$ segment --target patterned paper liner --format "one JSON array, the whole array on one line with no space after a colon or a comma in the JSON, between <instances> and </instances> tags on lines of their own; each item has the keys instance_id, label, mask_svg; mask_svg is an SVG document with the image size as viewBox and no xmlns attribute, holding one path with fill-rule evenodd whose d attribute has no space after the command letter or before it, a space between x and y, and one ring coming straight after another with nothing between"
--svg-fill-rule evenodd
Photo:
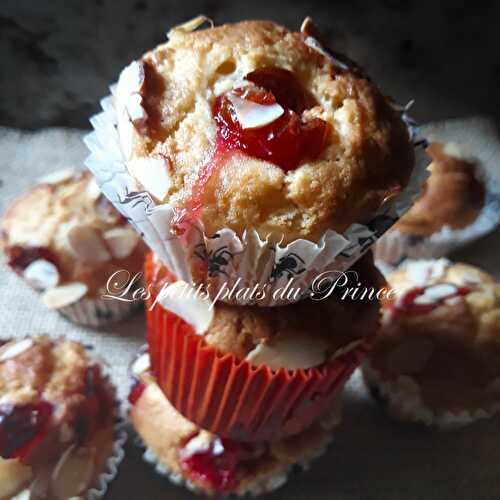
<instances>
[{"instance_id":1,"label":"patterned paper liner","mask_svg":"<svg viewBox=\"0 0 500 500\"><path fill-rule=\"evenodd\" d=\"M365 360L362 365L363 375L366 383L374 395L378 399L385 405L390 416L402 422L409 423L419 423L445 430L455 430L466 426L479 420L490 418L500 411L500 402L484 408L478 408L474 410L466 410L456 413L449 411L441 413L436 413L422 401L418 386L411 377L401 376L397 379L391 380L383 377L380 372L373 367L369 361Z\"/></svg>"},{"instance_id":2,"label":"patterned paper liner","mask_svg":"<svg viewBox=\"0 0 500 500\"><path fill-rule=\"evenodd\" d=\"M206 234L201 220L191 225L188 241L184 241L172 231L176 209L168 203L157 204L152 197L128 171L125 157L121 149L117 125L117 116L112 95L101 100L102 112L90 119L95 131L85 137L85 142L91 153L85 164L93 173L103 193L130 222L160 259L179 279L193 284L197 279L201 268L212 297L216 296L220 290L234 290L232 295L219 296L218 300L232 303L271 306L290 302L289 298L273 297L273 292L280 289L293 277L295 286L306 292L320 272L335 270L344 271L363 255L411 206L428 174L426 168L428 161L424 151L425 140L418 138L415 125L407 114L408 107L394 107L401 115L408 127L410 135L415 146L416 162L409 184L397 197L377 212L371 221L365 224L354 223L342 234L328 229L317 243L302 239L296 240L285 246L261 239L255 230L249 229L240 237L229 228L224 228L211 235ZM236 291L251 288L258 284L262 288L266 288L266 300L257 301L236 295Z\"/></svg>"},{"instance_id":3,"label":"patterned paper liner","mask_svg":"<svg viewBox=\"0 0 500 500\"><path fill-rule=\"evenodd\" d=\"M309 470L311 463L322 456L326 451L333 438L333 435L323 445L307 456L303 457L297 464L290 465L278 473L276 472L265 476L258 479L249 485L245 485L245 488L237 490L234 494L240 497L249 495L255 497L266 493L270 493L282 487L288 480L290 475L297 466L304 471ZM179 486L183 486L195 493L202 495L205 491L192 482L170 468L159 460L152 450L145 445L141 438L137 434L136 439L136 445L145 450L143 454L143 460L154 467L155 471L159 474L169 479L172 484Z\"/></svg>"},{"instance_id":4,"label":"patterned paper liner","mask_svg":"<svg viewBox=\"0 0 500 500\"><path fill-rule=\"evenodd\" d=\"M83 298L74 303L62 307L55 310L72 322L87 327L101 327L105 325L121 321L130 316L141 306L141 301L128 302L117 300L106 300L98 298L96 299Z\"/></svg>"},{"instance_id":5,"label":"patterned paper liner","mask_svg":"<svg viewBox=\"0 0 500 500\"><path fill-rule=\"evenodd\" d=\"M152 370L162 391L179 413L202 428L222 437L243 441L264 441L298 433L306 427L323 412L357 367L368 350L369 340L364 340L317 368L290 370L283 369L273 370L265 366L255 367L246 360L239 360L232 354L223 354L205 343L202 337L194 333L192 327L178 316L167 311L158 304L151 306L155 299L154 295L147 306L148 338Z\"/></svg>"},{"instance_id":6,"label":"patterned paper liner","mask_svg":"<svg viewBox=\"0 0 500 500\"><path fill-rule=\"evenodd\" d=\"M475 221L463 229L453 229L445 225L440 231L429 236L420 236L404 234L396 229L387 232L377 242L374 247L376 259L395 265L407 258L417 259L422 258L439 258L493 231L500 223L500 178L473 160L479 156L485 161L490 160L492 164L496 166L495 161L500 161L500 140L496 130L489 120L480 118L450 120L424 125L420 128L429 142L451 142L450 138L455 137L458 144L463 150L464 158L470 158L477 168L476 172L477 178L481 180L486 192L484 207ZM474 146L473 152L467 141ZM479 155L475 151L482 151Z\"/></svg>"}]
</instances>

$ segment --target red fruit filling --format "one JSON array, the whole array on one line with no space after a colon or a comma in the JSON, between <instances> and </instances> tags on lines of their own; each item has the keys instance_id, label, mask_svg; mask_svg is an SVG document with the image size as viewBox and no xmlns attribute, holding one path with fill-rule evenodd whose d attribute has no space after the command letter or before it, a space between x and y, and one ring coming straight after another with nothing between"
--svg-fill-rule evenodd
<instances>
[{"instance_id":1,"label":"red fruit filling","mask_svg":"<svg viewBox=\"0 0 500 500\"><path fill-rule=\"evenodd\" d=\"M197 434L187 439L180 453L181 467L193 480L206 484L211 488L220 493L229 493L235 490L238 485L238 470L242 467L248 469L251 461L256 459L262 450L262 446L252 444L217 438L212 441L208 450L192 453L188 452L186 447L189 443Z\"/></svg>"},{"instance_id":2,"label":"red fruit filling","mask_svg":"<svg viewBox=\"0 0 500 500\"><path fill-rule=\"evenodd\" d=\"M220 96L216 99L213 111L214 118L218 127L218 141L227 150L239 149L251 156L276 164L286 171L293 170L306 160L316 158L325 147L328 133L328 123L315 117L304 122L300 115L306 107L308 100L291 72L273 68L266 69L250 73L246 78L255 85L235 89L230 92ZM278 118L267 125L257 128L243 129L239 122L230 98L230 93L249 101L262 105L280 104L284 109L284 113Z\"/></svg>"},{"instance_id":3,"label":"red fruit filling","mask_svg":"<svg viewBox=\"0 0 500 500\"><path fill-rule=\"evenodd\" d=\"M8 260L8 265L14 270L19 273L21 273L33 262L40 259L48 261L58 267L58 259L52 251L45 247L35 247L11 246L6 248L6 252Z\"/></svg>"},{"instance_id":4,"label":"red fruit filling","mask_svg":"<svg viewBox=\"0 0 500 500\"><path fill-rule=\"evenodd\" d=\"M128 399L131 405L135 405L142 395L145 389L145 384L139 380L138 379L134 379L134 383L129 394Z\"/></svg>"},{"instance_id":5,"label":"red fruit filling","mask_svg":"<svg viewBox=\"0 0 500 500\"><path fill-rule=\"evenodd\" d=\"M41 402L37 404L13 405L8 404L0 405L0 456L5 459L14 458L23 458L32 450L34 446L44 438L48 429L49 421L53 411L52 404L45 402Z\"/></svg>"},{"instance_id":6,"label":"red fruit filling","mask_svg":"<svg viewBox=\"0 0 500 500\"><path fill-rule=\"evenodd\" d=\"M417 299L425 294L426 291L438 285L431 285L424 287L420 287L412 289L407 292L392 305L392 314L404 314L415 315L426 314L441 306L448 300L457 297L462 297L470 293L471 289L467 287L453 287L456 289L448 294L448 295L438 298L430 303L418 303Z\"/></svg>"},{"instance_id":7,"label":"red fruit filling","mask_svg":"<svg viewBox=\"0 0 500 500\"><path fill-rule=\"evenodd\" d=\"M208 182L232 151L239 150L251 156L273 163L286 171L293 170L305 161L317 158L326 145L330 126L324 121L318 118L302 119L302 112L315 104L312 96L307 94L291 72L283 69L270 67L251 72L245 77L250 85L235 89L218 97L215 101L213 109L213 116L217 126L216 144L213 153L207 163L201 167L191 196L184 208L180 209L172 224L179 234L184 234L191 223L197 219L201 210L203 196ZM271 123L258 128L244 129L238 120L230 95L262 105L280 104L284 109L284 113Z\"/></svg>"}]
</instances>

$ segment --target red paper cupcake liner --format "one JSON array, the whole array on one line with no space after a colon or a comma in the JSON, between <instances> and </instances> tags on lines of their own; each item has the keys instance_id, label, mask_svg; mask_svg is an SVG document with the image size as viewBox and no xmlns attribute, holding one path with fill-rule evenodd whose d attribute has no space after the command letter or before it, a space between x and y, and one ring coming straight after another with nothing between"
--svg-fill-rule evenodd
<instances>
[{"instance_id":1,"label":"red paper cupcake liner","mask_svg":"<svg viewBox=\"0 0 500 500\"><path fill-rule=\"evenodd\" d=\"M148 335L152 370L160 387L173 406L189 420L201 427L223 437L245 441L261 441L275 439L300 432L315 420L328 406L358 365L367 349L365 343L318 368L291 370L282 369L274 370L264 366L255 367L245 360L237 360L233 354L223 354L210 346L182 319L156 304L148 313Z\"/></svg>"},{"instance_id":2,"label":"red paper cupcake liner","mask_svg":"<svg viewBox=\"0 0 500 500\"><path fill-rule=\"evenodd\" d=\"M283 368L275 370L265 366L255 367L245 360L239 360L232 354L224 354L206 343L202 336L196 334L190 325L178 316L158 305L154 291L147 304L147 328L152 370L160 387L173 406L185 417L199 426L222 437L243 441L261 441L275 439L300 432L310 424L325 410L359 364L368 350L369 342L365 340L351 350L316 368L289 370ZM145 275L147 284L153 285L154 277L151 255L146 261Z\"/></svg>"}]
</instances>

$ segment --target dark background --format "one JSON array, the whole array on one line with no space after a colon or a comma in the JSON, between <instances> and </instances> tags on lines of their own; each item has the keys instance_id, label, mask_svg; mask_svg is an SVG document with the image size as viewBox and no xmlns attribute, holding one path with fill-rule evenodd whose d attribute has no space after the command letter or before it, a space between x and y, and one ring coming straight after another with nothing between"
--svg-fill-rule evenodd
<instances>
[{"instance_id":1,"label":"dark background","mask_svg":"<svg viewBox=\"0 0 500 500\"><path fill-rule=\"evenodd\" d=\"M271 0L124 0L120 1L102 0L0 0L0 125L33 129L46 126L88 127L88 117L98 110L98 99L107 93L107 86L116 79L122 67L146 50L164 41L168 28L201 13L208 15L217 23L249 18L270 18L297 30L303 18L309 14L316 20L336 50L343 51L361 63L380 85L383 91L403 103L415 98L414 116L421 121L486 113L500 119L500 62L498 36L500 29L500 2L426 2L412 0L340 1L323 1L279 2Z\"/></svg>"}]
</instances>

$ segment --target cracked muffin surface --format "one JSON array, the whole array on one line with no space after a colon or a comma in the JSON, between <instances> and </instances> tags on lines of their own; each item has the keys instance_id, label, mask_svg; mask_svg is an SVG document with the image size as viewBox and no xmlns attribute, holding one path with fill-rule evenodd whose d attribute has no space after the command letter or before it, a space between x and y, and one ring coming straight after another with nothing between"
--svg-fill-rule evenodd
<instances>
[{"instance_id":1,"label":"cracked muffin surface","mask_svg":"<svg viewBox=\"0 0 500 500\"><path fill-rule=\"evenodd\" d=\"M188 218L201 218L208 235L226 226L240 235L248 228L254 228L263 239L269 236L287 242L300 238L317 241L328 228L341 232L355 222L367 222L384 202L396 194L407 184L413 164L413 151L405 124L374 85L356 71L340 66L305 33L292 32L271 22L249 21L191 32L179 27L170 32L168 42L149 52L122 72L115 95L120 139L130 173L158 200L174 205Z\"/></svg>"}]
</instances>

